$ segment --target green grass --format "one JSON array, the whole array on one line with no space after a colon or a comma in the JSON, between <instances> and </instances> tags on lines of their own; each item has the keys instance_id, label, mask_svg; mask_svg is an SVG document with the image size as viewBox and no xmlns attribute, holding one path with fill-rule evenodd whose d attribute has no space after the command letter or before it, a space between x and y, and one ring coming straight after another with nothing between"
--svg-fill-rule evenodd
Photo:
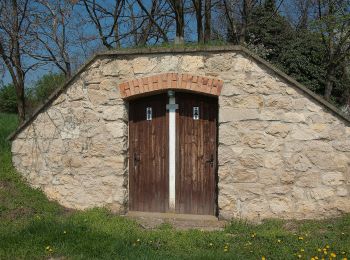
<instances>
[{"instance_id":1,"label":"green grass","mask_svg":"<svg viewBox=\"0 0 350 260\"><path fill-rule=\"evenodd\" d=\"M266 221L259 225L255 225L242 221L232 221L223 231L211 232L201 232L200 230L176 231L169 225L163 225L154 230L144 230L135 222L125 218L114 215L104 209L96 209L85 211L68 211L54 202L48 201L41 191L29 188L12 167L9 145L5 140L9 133L13 131L17 124L16 115L0 114L0 255L0 259L47 259L51 257L67 259L188 259L261 259L263 255L268 259L298 259L298 254L303 259L309 259L313 256L318 256L320 260L324 252L317 252L318 248L322 249L329 245L326 260L332 252L336 253L338 260L350 255L350 214L339 218L320 221L288 221L272 220Z\"/></svg>"}]
</instances>

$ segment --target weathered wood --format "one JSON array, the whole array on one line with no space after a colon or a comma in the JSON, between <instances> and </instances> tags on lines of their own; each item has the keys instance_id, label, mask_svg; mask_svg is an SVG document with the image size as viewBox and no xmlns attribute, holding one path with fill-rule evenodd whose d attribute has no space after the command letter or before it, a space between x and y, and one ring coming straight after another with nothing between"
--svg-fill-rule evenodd
<instances>
[{"instance_id":1,"label":"weathered wood","mask_svg":"<svg viewBox=\"0 0 350 260\"><path fill-rule=\"evenodd\" d=\"M141 211L164 212L168 211L168 128L166 110L167 97L166 94L162 94L135 100L130 102L129 107L129 167L130 171L129 182L129 190L130 196L129 209L135 211ZM152 107L152 120L146 120L146 107Z\"/></svg>"},{"instance_id":2,"label":"weathered wood","mask_svg":"<svg viewBox=\"0 0 350 260\"><path fill-rule=\"evenodd\" d=\"M176 101L179 105L179 109L177 119L177 165L176 188L176 213L199 214L214 215L216 208L215 204L216 196L216 180L217 126L218 103L216 98L186 93L176 93ZM193 107L199 107L200 118L197 120L193 120Z\"/></svg>"}]
</instances>

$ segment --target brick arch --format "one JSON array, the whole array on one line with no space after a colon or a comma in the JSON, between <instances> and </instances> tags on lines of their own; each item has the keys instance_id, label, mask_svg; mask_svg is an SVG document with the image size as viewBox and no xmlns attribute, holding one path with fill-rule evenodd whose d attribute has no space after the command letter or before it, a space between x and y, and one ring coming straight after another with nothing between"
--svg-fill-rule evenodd
<instances>
[{"instance_id":1,"label":"brick arch","mask_svg":"<svg viewBox=\"0 0 350 260\"><path fill-rule=\"evenodd\" d=\"M172 89L176 89L206 94L209 95L219 96L223 85L223 81L219 79L215 78L211 78L203 76L198 76L189 74L171 73L164 73L146 77L134 79L122 83L118 85L122 99L126 99L148 94L155 92L160 92L166 90Z\"/></svg>"}]
</instances>

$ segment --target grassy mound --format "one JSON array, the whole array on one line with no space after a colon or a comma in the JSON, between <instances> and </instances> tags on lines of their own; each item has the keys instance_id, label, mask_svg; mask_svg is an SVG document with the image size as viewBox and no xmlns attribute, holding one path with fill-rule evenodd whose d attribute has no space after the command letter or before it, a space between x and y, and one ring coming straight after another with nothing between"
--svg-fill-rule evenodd
<instances>
[{"instance_id":1,"label":"grassy mound","mask_svg":"<svg viewBox=\"0 0 350 260\"><path fill-rule=\"evenodd\" d=\"M258 225L249 224L243 221L233 221L227 225L224 231L208 232L203 232L199 230L177 231L168 225L163 225L154 230L144 230L133 221L112 214L104 209L94 209L86 211L73 211L65 209L54 202L49 201L41 191L28 187L11 165L11 159L10 146L5 139L15 128L17 124L16 115L0 114L0 259L46 259L50 258L69 259L118 259L122 258L131 259L139 258L144 259L261 259L323 259L345 259L350 252L350 214L339 218L320 221L292 221L270 220Z\"/></svg>"}]
</instances>

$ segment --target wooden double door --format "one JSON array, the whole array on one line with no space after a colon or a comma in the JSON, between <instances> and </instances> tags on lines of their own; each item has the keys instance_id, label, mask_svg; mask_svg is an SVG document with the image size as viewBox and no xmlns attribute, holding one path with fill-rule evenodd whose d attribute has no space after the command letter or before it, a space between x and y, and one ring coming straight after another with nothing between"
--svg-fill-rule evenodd
<instances>
[{"instance_id":1,"label":"wooden double door","mask_svg":"<svg viewBox=\"0 0 350 260\"><path fill-rule=\"evenodd\" d=\"M169 111L167 110L169 99L166 93L130 101L129 106L129 209L133 211L172 212L190 214L214 215L216 208L217 127L217 117L218 111L217 98L189 93L175 92L175 99L177 108L175 114L175 131L169 131ZM169 162L169 132L176 135L175 142L175 162ZM169 192L171 185L175 185L175 208L171 208L169 201ZM175 163L175 183L169 182L169 168Z\"/></svg>"}]
</instances>

